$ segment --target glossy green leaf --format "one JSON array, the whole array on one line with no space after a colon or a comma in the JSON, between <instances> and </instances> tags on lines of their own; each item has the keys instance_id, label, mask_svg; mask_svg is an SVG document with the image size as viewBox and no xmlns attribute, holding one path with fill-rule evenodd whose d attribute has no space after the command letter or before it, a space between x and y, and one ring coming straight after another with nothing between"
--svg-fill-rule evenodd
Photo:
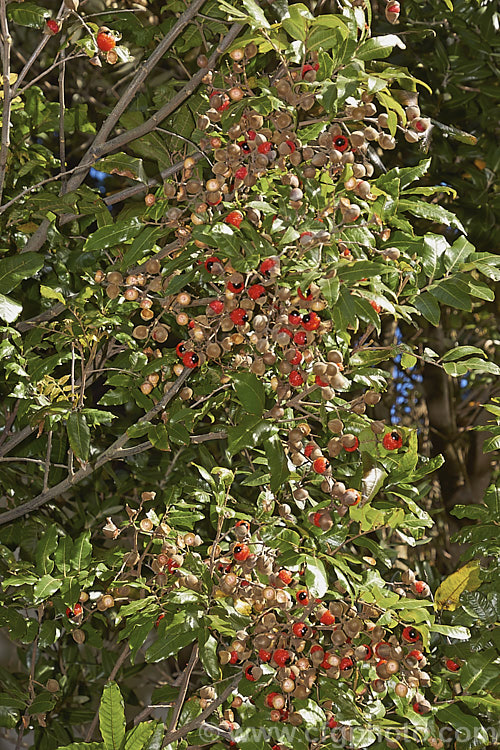
<instances>
[{"instance_id":1,"label":"glossy green leaf","mask_svg":"<svg viewBox=\"0 0 500 750\"><path fill-rule=\"evenodd\" d=\"M33 277L43 266L43 258L39 255L29 252L0 259L0 294L6 294L13 290L19 283L25 279Z\"/></svg>"},{"instance_id":2,"label":"glossy green leaf","mask_svg":"<svg viewBox=\"0 0 500 750\"><path fill-rule=\"evenodd\" d=\"M67 422L67 431L69 442L75 456L83 461L87 461L89 456L90 446L90 431L85 416L79 412L72 412L69 416Z\"/></svg>"},{"instance_id":3,"label":"glossy green leaf","mask_svg":"<svg viewBox=\"0 0 500 750\"><path fill-rule=\"evenodd\" d=\"M43 27L47 19L52 16L52 12L47 8L40 7L34 3L26 2L10 3L7 9L7 14L9 18L14 24L18 24L22 26L39 29Z\"/></svg>"},{"instance_id":4,"label":"glossy green leaf","mask_svg":"<svg viewBox=\"0 0 500 750\"><path fill-rule=\"evenodd\" d=\"M34 595L37 601L42 601L48 598L58 591L61 585L61 580L54 578L50 575L46 574L34 585Z\"/></svg>"},{"instance_id":5,"label":"glossy green leaf","mask_svg":"<svg viewBox=\"0 0 500 750\"><path fill-rule=\"evenodd\" d=\"M281 442L277 434L271 436L264 441L264 448L270 472L270 487L272 492L276 492L281 488L287 480L290 474L288 466L288 461Z\"/></svg>"},{"instance_id":6,"label":"glossy green leaf","mask_svg":"<svg viewBox=\"0 0 500 750\"><path fill-rule=\"evenodd\" d=\"M125 735L125 719L123 699L118 685L114 682L109 682L104 687L99 710L99 727L104 743L104 750L121 750Z\"/></svg>"},{"instance_id":7,"label":"glossy green leaf","mask_svg":"<svg viewBox=\"0 0 500 750\"><path fill-rule=\"evenodd\" d=\"M384 58L390 55L390 54L395 46L405 50L405 46L400 37L394 34L387 34L387 35L371 38L361 44L357 52L359 59L367 61L373 59Z\"/></svg>"},{"instance_id":8,"label":"glossy green leaf","mask_svg":"<svg viewBox=\"0 0 500 750\"><path fill-rule=\"evenodd\" d=\"M328 576L324 564L320 559L307 556L305 556L306 571L305 574L306 585L310 595L316 598L322 598L326 593L328 589Z\"/></svg>"},{"instance_id":9,"label":"glossy green leaf","mask_svg":"<svg viewBox=\"0 0 500 750\"><path fill-rule=\"evenodd\" d=\"M135 216L130 219L118 221L114 224L106 225L98 229L89 236L84 245L84 250L88 252L99 251L114 247L130 240L137 236L141 230L143 226Z\"/></svg>"},{"instance_id":10,"label":"glossy green leaf","mask_svg":"<svg viewBox=\"0 0 500 750\"><path fill-rule=\"evenodd\" d=\"M256 375L250 372L244 373L234 373L232 378L237 397L247 413L260 416L264 413L265 399L265 391L262 382L258 379Z\"/></svg>"},{"instance_id":11,"label":"glossy green leaf","mask_svg":"<svg viewBox=\"0 0 500 750\"><path fill-rule=\"evenodd\" d=\"M8 323L12 323L17 320L23 309L22 305L18 302L10 297L0 294L0 319Z\"/></svg>"}]
</instances>

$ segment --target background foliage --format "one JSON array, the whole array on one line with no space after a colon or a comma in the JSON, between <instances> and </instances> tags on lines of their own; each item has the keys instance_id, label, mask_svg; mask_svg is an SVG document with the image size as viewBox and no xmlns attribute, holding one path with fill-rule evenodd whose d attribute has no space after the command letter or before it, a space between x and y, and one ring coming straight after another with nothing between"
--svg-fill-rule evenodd
<instances>
[{"instance_id":1,"label":"background foliage","mask_svg":"<svg viewBox=\"0 0 500 750\"><path fill-rule=\"evenodd\" d=\"M316 747L341 741L349 747L494 747L498 707L498 477L491 453L500 446L494 286L499 276L494 240L498 211L498 13L494 3L405 2L395 27L383 6L272 3L261 7L248 0L236 8L224 2L106 3L89 0L80 4L0 3L4 84L2 103L0 296L2 391L0 449L2 594L0 619L12 652L1 672L0 718L16 746L85 748L226 747L231 740L244 750L270 746L252 727L264 727L281 747ZM302 587L333 610L346 633L359 616L374 622L395 647L405 627L415 626L428 664L414 685L411 666L400 670L411 691L401 699L391 677L379 688L375 657L338 676L321 671L314 692L294 698L290 713L301 717L292 742L287 744L286 722L272 722L266 696L287 676L267 663L255 683L241 674L260 660L250 646L235 666L223 663L236 641L255 645L264 586L282 586L276 577L283 566L295 577L281 607L271 606L288 638L293 621L306 620L324 647L331 633L294 599ZM270 337L279 361L261 364L250 325L233 327L233 351L217 355L193 369L181 366L175 347L186 340L203 356L207 342L182 322L185 311L222 341L216 318L205 319L208 301L223 301L226 320L233 304L225 290L240 272L246 286L262 282L265 291L251 315L309 314L311 289L322 323L299 350L312 352L299 387L288 383L283 343ZM294 122L280 129L297 152L325 153L325 128L356 149L351 132L382 124L387 141L363 142L353 154L365 174L335 155L308 174L284 152L243 185L233 173L220 204L199 206L218 156L209 138L221 138L250 111L276 136L276 113L289 112ZM309 438L330 463L338 488L302 457ZM417 92L425 128L407 128L404 90ZM95 34L104 23L117 34L116 58L98 52ZM234 562L234 544L242 539L263 562L257 569ZM317 385L313 365L341 364L328 387ZM243 101L209 98L233 85L245 91ZM186 199L181 188L191 180L205 180L203 190ZM353 639L358 646L375 644L366 625ZM223 586L226 566L238 572L238 588ZM146 288L154 313L151 324L139 304ZM279 260L280 277L260 270L265 259ZM223 262L220 277L204 266L211 254ZM386 448L381 439L395 428L402 444ZM340 485L361 492L361 502L351 506ZM293 199L287 174L299 179L302 198ZM412 571L434 594L412 590ZM242 68L227 52L248 49ZM242 211L242 225L225 221L233 210ZM53 36L45 24L51 16L62 25ZM237 520L249 522L249 533L239 539ZM294 91L275 85L290 73ZM246 155L228 167L256 164ZM350 659L349 644L342 643L337 654ZM289 434L302 423L306 440ZM237 690L243 704L224 703ZM360 449L348 452L353 435Z\"/></svg>"}]
</instances>

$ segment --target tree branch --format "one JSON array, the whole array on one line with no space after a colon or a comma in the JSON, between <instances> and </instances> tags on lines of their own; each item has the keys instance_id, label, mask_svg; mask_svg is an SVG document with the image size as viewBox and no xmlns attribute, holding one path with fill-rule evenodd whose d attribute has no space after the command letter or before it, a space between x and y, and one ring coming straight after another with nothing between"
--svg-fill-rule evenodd
<instances>
[{"instance_id":1,"label":"tree branch","mask_svg":"<svg viewBox=\"0 0 500 750\"><path fill-rule=\"evenodd\" d=\"M171 743L186 736L190 732L200 727L208 716L212 715L215 711L231 694L242 678L239 672L233 679L220 696L202 711L196 718L179 729L172 732L168 731L163 739L162 748L164 748Z\"/></svg>"},{"instance_id":2,"label":"tree branch","mask_svg":"<svg viewBox=\"0 0 500 750\"><path fill-rule=\"evenodd\" d=\"M0 0L0 25L2 40L3 89L3 102L2 125L0 155L0 204L1 204L6 173L10 140L10 120L12 97L11 99L10 66L10 58L12 42L8 24L6 8L6 0Z\"/></svg>"},{"instance_id":3,"label":"tree branch","mask_svg":"<svg viewBox=\"0 0 500 750\"><path fill-rule=\"evenodd\" d=\"M121 458L122 447L130 440L126 431L110 445L97 459L94 464L88 463L76 472L47 491L42 493L21 505L5 512L0 515L0 525L9 523L26 514L32 512L50 500L66 491L90 475L99 468L110 461ZM137 421L141 422L149 421L155 416L175 397L192 370L186 367L172 386L164 395L161 400Z\"/></svg>"},{"instance_id":4,"label":"tree branch","mask_svg":"<svg viewBox=\"0 0 500 750\"><path fill-rule=\"evenodd\" d=\"M175 731L179 717L181 713L192 673L198 661L198 657L199 651L197 642L193 647L189 661L184 671L177 698L173 707L173 714L168 729L169 732Z\"/></svg>"},{"instance_id":5,"label":"tree branch","mask_svg":"<svg viewBox=\"0 0 500 750\"><path fill-rule=\"evenodd\" d=\"M210 58L206 68L200 69L186 85L167 103L154 115L142 125L127 132L101 145L97 141L97 135L94 142L82 159L80 164L75 168L73 176L68 182L66 192L70 192L77 189L83 181L88 170L98 158L154 130L159 123L175 111L194 91L208 72L213 69L218 59L238 35L242 28L241 24L233 24ZM49 219L44 219L37 230L20 252L37 252L45 242L50 224ZM88 159L88 154L91 154L91 160ZM120 101L115 108L120 106Z\"/></svg>"}]
</instances>

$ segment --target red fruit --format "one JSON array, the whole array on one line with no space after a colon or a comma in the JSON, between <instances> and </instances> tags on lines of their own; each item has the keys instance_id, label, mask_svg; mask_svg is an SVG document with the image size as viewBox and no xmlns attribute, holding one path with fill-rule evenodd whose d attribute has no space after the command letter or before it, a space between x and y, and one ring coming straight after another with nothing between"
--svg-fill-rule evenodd
<instances>
[{"instance_id":1,"label":"red fruit","mask_svg":"<svg viewBox=\"0 0 500 750\"><path fill-rule=\"evenodd\" d=\"M299 623L294 623L293 627L292 625L292 630L295 636L299 638L302 638L307 634L308 630L308 626L303 623L297 622Z\"/></svg>"},{"instance_id":2,"label":"red fruit","mask_svg":"<svg viewBox=\"0 0 500 750\"><path fill-rule=\"evenodd\" d=\"M209 303L209 307L217 314L221 314L223 312L224 308L224 303L220 300L214 300Z\"/></svg>"},{"instance_id":3,"label":"red fruit","mask_svg":"<svg viewBox=\"0 0 500 750\"><path fill-rule=\"evenodd\" d=\"M320 524L321 512L317 512L314 514L313 521L313 525L314 525L319 528L320 526Z\"/></svg>"},{"instance_id":4,"label":"red fruit","mask_svg":"<svg viewBox=\"0 0 500 750\"><path fill-rule=\"evenodd\" d=\"M304 380L302 376L298 371L294 370L292 370L289 374L288 379L290 384L294 387L299 387L304 384Z\"/></svg>"},{"instance_id":5,"label":"red fruit","mask_svg":"<svg viewBox=\"0 0 500 750\"><path fill-rule=\"evenodd\" d=\"M222 112L226 110L229 106L230 102L228 95L222 92L213 92L209 95L211 99L213 96L221 96L223 100L222 104L216 108L218 112Z\"/></svg>"},{"instance_id":6,"label":"red fruit","mask_svg":"<svg viewBox=\"0 0 500 750\"><path fill-rule=\"evenodd\" d=\"M417 702L414 702L412 706L413 710L420 715L427 713L422 705Z\"/></svg>"},{"instance_id":7,"label":"red fruit","mask_svg":"<svg viewBox=\"0 0 500 750\"><path fill-rule=\"evenodd\" d=\"M320 387L328 387L329 385L329 383L320 379L322 378L318 375L316 375L315 378L315 384L319 386Z\"/></svg>"},{"instance_id":8,"label":"red fruit","mask_svg":"<svg viewBox=\"0 0 500 750\"><path fill-rule=\"evenodd\" d=\"M233 665L237 663L239 659L238 653L235 651L230 651L231 655L229 663Z\"/></svg>"},{"instance_id":9,"label":"red fruit","mask_svg":"<svg viewBox=\"0 0 500 750\"><path fill-rule=\"evenodd\" d=\"M265 287L260 284L254 284L247 289L248 296L254 301L261 297L265 295Z\"/></svg>"},{"instance_id":10,"label":"red fruit","mask_svg":"<svg viewBox=\"0 0 500 750\"><path fill-rule=\"evenodd\" d=\"M182 357L182 362L184 366L188 368L193 369L199 364L199 358L196 353L192 351L187 351Z\"/></svg>"},{"instance_id":11,"label":"red fruit","mask_svg":"<svg viewBox=\"0 0 500 750\"><path fill-rule=\"evenodd\" d=\"M299 312L295 310L292 310L288 315L288 320L289 322L292 326L296 326L300 325L302 318Z\"/></svg>"},{"instance_id":12,"label":"red fruit","mask_svg":"<svg viewBox=\"0 0 500 750\"><path fill-rule=\"evenodd\" d=\"M307 342L307 336L305 332L306 331L298 331L294 334L293 338L293 342L299 346L304 346Z\"/></svg>"},{"instance_id":13,"label":"red fruit","mask_svg":"<svg viewBox=\"0 0 500 750\"><path fill-rule=\"evenodd\" d=\"M182 359L183 355L185 354L187 350L184 342L180 342L176 347L176 352L178 357Z\"/></svg>"},{"instance_id":14,"label":"red fruit","mask_svg":"<svg viewBox=\"0 0 500 750\"><path fill-rule=\"evenodd\" d=\"M411 656L418 660L416 661L421 661L423 657L423 653L420 650L416 649L409 652L409 656Z\"/></svg>"},{"instance_id":15,"label":"red fruit","mask_svg":"<svg viewBox=\"0 0 500 750\"><path fill-rule=\"evenodd\" d=\"M335 149L341 152L345 151L348 147L349 143L347 137L340 135L334 139L333 144Z\"/></svg>"},{"instance_id":16,"label":"red fruit","mask_svg":"<svg viewBox=\"0 0 500 750\"><path fill-rule=\"evenodd\" d=\"M459 670L460 670L460 665L452 659L448 659L447 661L446 659L446 668L450 671L455 672Z\"/></svg>"},{"instance_id":17,"label":"red fruit","mask_svg":"<svg viewBox=\"0 0 500 750\"><path fill-rule=\"evenodd\" d=\"M248 521L244 520L240 520L235 523L235 527L245 526L248 529L246 530L250 530L250 524Z\"/></svg>"},{"instance_id":18,"label":"red fruit","mask_svg":"<svg viewBox=\"0 0 500 750\"><path fill-rule=\"evenodd\" d=\"M214 264L217 263L221 264L221 261L215 256L211 256L206 259L204 263L205 269L209 272L211 272Z\"/></svg>"},{"instance_id":19,"label":"red fruit","mask_svg":"<svg viewBox=\"0 0 500 750\"><path fill-rule=\"evenodd\" d=\"M246 310L242 308L236 308L235 310L231 311L230 316L231 321L236 325L241 326L245 324L248 320L248 316Z\"/></svg>"},{"instance_id":20,"label":"red fruit","mask_svg":"<svg viewBox=\"0 0 500 750\"><path fill-rule=\"evenodd\" d=\"M321 624L328 626L332 625L335 621L335 617L331 612L327 610L327 611L323 613L322 617L320 619Z\"/></svg>"},{"instance_id":21,"label":"red fruit","mask_svg":"<svg viewBox=\"0 0 500 750\"><path fill-rule=\"evenodd\" d=\"M66 616L71 619L79 616L83 614L83 607L81 603L77 602L72 609L69 607L66 608Z\"/></svg>"},{"instance_id":22,"label":"red fruit","mask_svg":"<svg viewBox=\"0 0 500 750\"><path fill-rule=\"evenodd\" d=\"M326 670L331 669L332 665L329 660L330 655L331 656L330 652L325 652L324 655L323 661L321 662L320 667Z\"/></svg>"},{"instance_id":23,"label":"red fruit","mask_svg":"<svg viewBox=\"0 0 500 750\"><path fill-rule=\"evenodd\" d=\"M316 446L312 441L305 446L304 450L304 454L306 458L310 458L311 454L315 450Z\"/></svg>"},{"instance_id":24,"label":"red fruit","mask_svg":"<svg viewBox=\"0 0 500 750\"><path fill-rule=\"evenodd\" d=\"M381 307L380 305L373 300L372 301L371 299L370 304L375 311L376 313L380 313L382 308Z\"/></svg>"},{"instance_id":25,"label":"red fruit","mask_svg":"<svg viewBox=\"0 0 500 750\"><path fill-rule=\"evenodd\" d=\"M279 695L277 692L272 692L266 696L266 700L265 701L267 706L271 708L273 708L273 701L276 696Z\"/></svg>"},{"instance_id":26,"label":"red fruit","mask_svg":"<svg viewBox=\"0 0 500 750\"><path fill-rule=\"evenodd\" d=\"M373 652L371 647L367 645L365 645L367 652L364 658L365 661L368 661L373 656Z\"/></svg>"},{"instance_id":27,"label":"red fruit","mask_svg":"<svg viewBox=\"0 0 500 750\"><path fill-rule=\"evenodd\" d=\"M165 614L163 613L159 615L155 623L155 627L158 628L161 621L165 616Z\"/></svg>"},{"instance_id":28,"label":"red fruit","mask_svg":"<svg viewBox=\"0 0 500 750\"><path fill-rule=\"evenodd\" d=\"M408 642L415 643L420 638L420 634L415 628L411 627L404 627L402 634L403 639Z\"/></svg>"},{"instance_id":29,"label":"red fruit","mask_svg":"<svg viewBox=\"0 0 500 750\"><path fill-rule=\"evenodd\" d=\"M344 450L346 450L348 452L354 452L359 446L359 440L356 436L356 439L355 444L351 447L345 447L344 445Z\"/></svg>"},{"instance_id":30,"label":"red fruit","mask_svg":"<svg viewBox=\"0 0 500 750\"><path fill-rule=\"evenodd\" d=\"M261 274L269 278L271 270L277 265L277 261L272 258L268 258L261 262L259 269Z\"/></svg>"},{"instance_id":31,"label":"red fruit","mask_svg":"<svg viewBox=\"0 0 500 750\"><path fill-rule=\"evenodd\" d=\"M100 31L97 35L96 39L98 48L103 52L107 52L113 49L116 45L116 41L114 37L110 34L105 31Z\"/></svg>"},{"instance_id":32,"label":"red fruit","mask_svg":"<svg viewBox=\"0 0 500 750\"><path fill-rule=\"evenodd\" d=\"M248 169L244 166L239 167L235 172L235 177L241 180L244 180L248 173Z\"/></svg>"},{"instance_id":33,"label":"red fruit","mask_svg":"<svg viewBox=\"0 0 500 750\"><path fill-rule=\"evenodd\" d=\"M292 331L285 327L281 327L279 330L279 333L286 333L291 339L293 335L292 332Z\"/></svg>"},{"instance_id":34,"label":"red fruit","mask_svg":"<svg viewBox=\"0 0 500 750\"><path fill-rule=\"evenodd\" d=\"M338 726L338 722L332 717L331 717L328 722L328 727L331 729L333 729Z\"/></svg>"},{"instance_id":35,"label":"red fruit","mask_svg":"<svg viewBox=\"0 0 500 750\"><path fill-rule=\"evenodd\" d=\"M272 144L272 143L267 141L259 145L257 149L260 154L267 154L271 150Z\"/></svg>"},{"instance_id":36,"label":"red fruit","mask_svg":"<svg viewBox=\"0 0 500 750\"><path fill-rule=\"evenodd\" d=\"M304 329L308 331L312 331L317 329L321 325L321 320L315 312L311 312L303 316L301 324Z\"/></svg>"},{"instance_id":37,"label":"red fruit","mask_svg":"<svg viewBox=\"0 0 500 750\"><path fill-rule=\"evenodd\" d=\"M53 34L55 34L59 32L60 28L59 24L56 20L52 19L49 19L46 23L46 25L49 31Z\"/></svg>"},{"instance_id":38,"label":"red fruit","mask_svg":"<svg viewBox=\"0 0 500 750\"><path fill-rule=\"evenodd\" d=\"M417 580L414 584L415 590L418 594L420 594L424 591L426 586L425 582Z\"/></svg>"},{"instance_id":39,"label":"red fruit","mask_svg":"<svg viewBox=\"0 0 500 750\"><path fill-rule=\"evenodd\" d=\"M312 466L314 471L319 474L324 474L328 468L330 464L328 460L322 456L314 460Z\"/></svg>"},{"instance_id":40,"label":"red fruit","mask_svg":"<svg viewBox=\"0 0 500 750\"><path fill-rule=\"evenodd\" d=\"M285 649L278 649L274 651L272 658L275 663L280 667L284 667L290 659L290 653Z\"/></svg>"},{"instance_id":41,"label":"red fruit","mask_svg":"<svg viewBox=\"0 0 500 750\"><path fill-rule=\"evenodd\" d=\"M309 602L309 599L307 590L302 590L298 592L297 591L296 598L297 602L301 605L303 606L307 606Z\"/></svg>"},{"instance_id":42,"label":"red fruit","mask_svg":"<svg viewBox=\"0 0 500 750\"><path fill-rule=\"evenodd\" d=\"M254 666L250 665L246 668L245 672L245 676L247 680L251 681L255 681L255 677L252 675L252 671L253 667Z\"/></svg>"},{"instance_id":43,"label":"red fruit","mask_svg":"<svg viewBox=\"0 0 500 750\"><path fill-rule=\"evenodd\" d=\"M180 567L180 563L171 559L169 559L166 566L169 572L172 573L174 569L176 569Z\"/></svg>"},{"instance_id":44,"label":"red fruit","mask_svg":"<svg viewBox=\"0 0 500 750\"><path fill-rule=\"evenodd\" d=\"M395 429L385 435L383 439L383 446L388 450L396 450L402 447L403 442L402 437Z\"/></svg>"},{"instance_id":45,"label":"red fruit","mask_svg":"<svg viewBox=\"0 0 500 750\"><path fill-rule=\"evenodd\" d=\"M303 77L305 73L309 71L314 70L313 66L310 64L305 64L302 68L302 77Z\"/></svg>"},{"instance_id":46,"label":"red fruit","mask_svg":"<svg viewBox=\"0 0 500 750\"><path fill-rule=\"evenodd\" d=\"M286 140L286 143L289 147L292 153L296 150L296 146L294 142L290 140Z\"/></svg>"},{"instance_id":47,"label":"red fruit","mask_svg":"<svg viewBox=\"0 0 500 750\"><path fill-rule=\"evenodd\" d=\"M289 359L291 365L297 365L302 361L303 357L302 353L298 350L296 349L293 357L290 361Z\"/></svg>"},{"instance_id":48,"label":"red fruit","mask_svg":"<svg viewBox=\"0 0 500 750\"><path fill-rule=\"evenodd\" d=\"M250 550L247 544L237 544L233 549L233 556L236 560L240 562L244 561L248 558L250 554Z\"/></svg>"},{"instance_id":49,"label":"red fruit","mask_svg":"<svg viewBox=\"0 0 500 750\"><path fill-rule=\"evenodd\" d=\"M226 286L228 290L236 294L238 294L242 292L244 287L244 283L242 282L236 283L229 281Z\"/></svg>"},{"instance_id":50,"label":"red fruit","mask_svg":"<svg viewBox=\"0 0 500 750\"><path fill-rule=\"evenodd\" d=\"M255 140L256 136L256 131L251 129L247 131L247 136L248 140Z\"/></svg>"},{"instance_id":51,"label":"red fruit","mask_svg":"<svg viewBox=\"0 0 500 750\"><path fill-rule=\"evenodd\" d=\"M290 585L293 581L293 577L290 571L282 567L278 573L278 576L282 582L286 585Z\"/></svg>"},{"instance_id":52,"label":"red fruit","mask_svg":"<svg viewBox=\"0 0 500 750\"><path fill-rule=\"evenodd\" d=\"M225 217L224 222L233 226L239 228L241 223L243 219L243 214L239 211L236 210L231 212Z\"/></svg>"},{"instance_id":53,"label":"red fruit","mask_svg":"<svg viewBox=\"0 0 500 750\"><path fill-rule=\"evenodd\" d=\"M353 668L354 664L352 658L348 657L343 657L345 658L341 659L339 667L341 671L347 671Z\"/></svg>"},{"instance_id":54,"label":"red fruit","mask_svg":"<svg viewBox=\"0 0 500 750\"><path fill-rule=\"evenodd\" d=\"M312 300L313 296L309 288L305 290L305 292L301 291L300 286L297 290L297 293L300 298L305 301L309 301ZM299 236L312 236L312 232L304 232Z\"/></svg>"},{"instance_id":55,"label":"red fruit","mask_svg":"<svg viewBox=\"0 0 500 750\"><path fill-rule=\"evenodd\" d=\"M387 13L388 12L395 13L399 13L401 8L400 7L400 3L398 2L392 2L394 3L390 3L386 8Z\"/></svg>"},{"instance_id":56,"label":"red fruit","mask_svg":"<svg viewBox=\"0 0 500 750\"><path fill-rule=\"evenodd\" d=\"M259 660L266 663L270 661L272 656L271 652L268 651L264 649L260 649L258 653Z\"/></svg>"}]
</instances>

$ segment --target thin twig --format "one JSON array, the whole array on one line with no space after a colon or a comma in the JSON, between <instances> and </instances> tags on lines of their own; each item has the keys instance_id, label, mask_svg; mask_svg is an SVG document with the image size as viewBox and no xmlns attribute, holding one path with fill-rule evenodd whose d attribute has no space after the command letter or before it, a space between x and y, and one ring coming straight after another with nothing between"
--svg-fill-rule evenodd
<instances>
[{"instance_id":1,"label":"thin twig","mask_svg":"<svg viewBox=\"0 0 500 750\"><path fill-rule=\"evenodd\" d=\"M4 443L16 418L18 409L20 404L20 399L17 399L11 413L9 415L6 420L4 428L2 433L0 436L0 447Z\"/></svg>"},{"instance_id":2,"label":"thin twig","mask_svg":"<svg viewBox=\"0 0 500 750\"><path fill-rule=\"evenodd\" d=\"M66 491L90 475L106 463L119 458L124 445L129 441L129 435L125 431L98 457L94 463L88 463L70 476L69 475L55 486L17 507L5 512L0 515L0 525L11 522L24 515L32 512L50 500ZM163 396L158 403L139 419L139 422L149 421L161 411L178 393L186 379L192 372L190 368L185 368L171 387Z\"/></svg>"},{"instance_id":3,"label":"thin twig","mask_svg":"<svg viewBox=\"0 0 500 750\"><path fill-rule=\"evenodd\" d=\"M30 458L26 457L0 457L0 463L4 463L11 462L15 463L18 462L22 463L26 462L46 466L46 460ZM65 464L51 464L52 467L57 468L67 468Z\"/></svg>"},{"instance_id":4,"label":"thin twig","mask_svg":"<svg viewBox=\"0 0 500 750\"><path fill-rule=\"evenodd\" d=\"M60 59L56 61L30 81L22 88L18 91L18 95L22 95L24 93L36 83L47 76L53 70L63 64L80 58L84 58L88 59L88 56L84 53L78 53L69 55L63 60ZM47 81L44 85L48 86L50 85Z\"/></svg>"},{"instance_id":5,"label":"thin twig","mask_svg":"<svg viewBox=\"0 0 500 750\"><path fill-rule=\"evenodd\" d=\"M62 62L59 73L58 83L59 89L59 146L60 168L62 177L61 180L62 191L65 192L66 182L66 154L65 131L65 83L66 61L65 49L63 45L61 50Z\"/></svg>"},{"instance_id":6,"label":"thin twig","mask_svg":"<svg viewBox=\"0 0 500 750\"><path fill-rule=\"evenodd\" d=\"M2 124L0 156L0 205L2 200L9 151L10 139L10 130L11 124L10 119L12 98L11 100L10 64L10 60L12 41L10 34L8 23L6 7L6 0L0 0L0 25L2 40L3 89L3 101Z\"/></svg>"},{"instance_id":7,"label":"thin twig","mask_svg":"<svg viewBox=\"0 0 500 750\"><path fill-rule=\"evenodd\" d=\"M189 661L183 673L182 680L179 688L179 692L173 708L172 717L169 724L168 731L171 732L176 729L178 720L181 713L192 673L198 661L199 648L196 642L192 649Z\"/></svg>"},{"instance_id":8,"label":"thin twig","mask_svg":"<svg viewBox=\"0 0 500 750\"><path fill-rule=\"evenodd\" d=\"M36 60L52 36L49 34L44 34L42 38L22 69L18 76L16 81L12 87L11 92L11 97L14 97L20 85L26 76ZM57 16L58 21L62 22L69 13L69 11L65 6L63 1L60 7Z\"/></svg>"},{"instance_id":9,"label":"thin twig","mask_svg":"<svg viewBox=\"0 0 500 750\"><path fill-rule=\"evenodd\" d=\"M53 430L49 430L47 437L47 448L46 455L44 476L43 485L43 492L46 492L48 489L48 484L50 468L50 461L52 446L52 442Z\"/></svg>"}]
</instances>

